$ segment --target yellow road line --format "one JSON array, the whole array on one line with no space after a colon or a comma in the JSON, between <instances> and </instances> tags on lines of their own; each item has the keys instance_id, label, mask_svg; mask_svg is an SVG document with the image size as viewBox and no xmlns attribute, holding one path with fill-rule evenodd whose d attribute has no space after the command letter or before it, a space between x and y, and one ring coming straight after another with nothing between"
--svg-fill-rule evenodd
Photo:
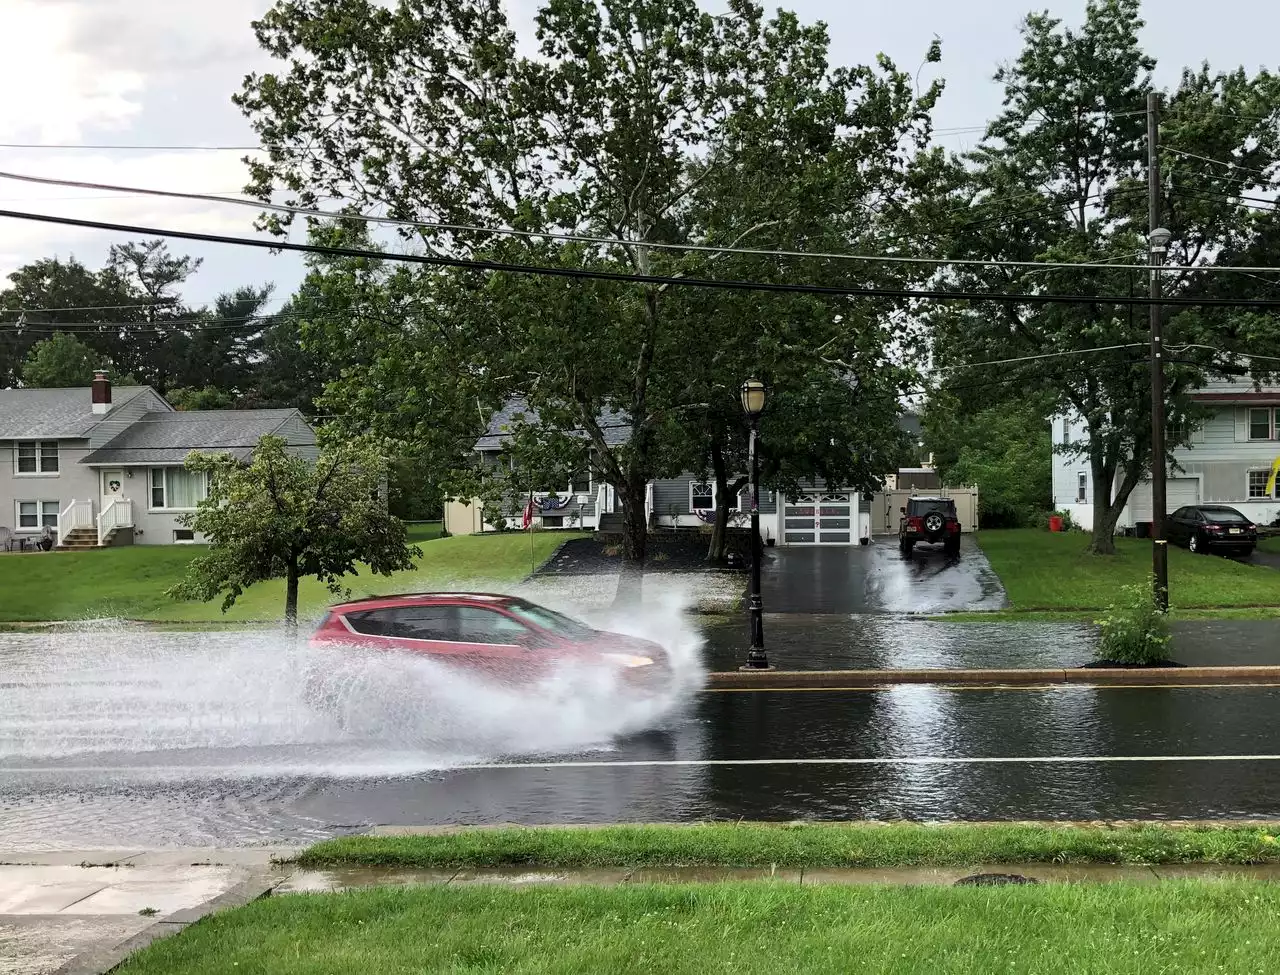
<instances>
[{"instance_id":1,"label":"yellow road line","mask_svg":"<svg viewBox=\"0 0 1280 975\"><path fill-rule=\"evenodd\" d=\"M849 687L804 687L704 688L701 693L710 694L743 693L825 693L882 692L900 687L934 687L950 691L1031 691L1088 689L1095 690L1148 690L1157 689L1256 688L1280 687L1275 683L1146 684L1110 684L1062 683L1035 685L1030 684L984 685L965 685L938 683L909 682Z\"/></svg>"}]
</instances>

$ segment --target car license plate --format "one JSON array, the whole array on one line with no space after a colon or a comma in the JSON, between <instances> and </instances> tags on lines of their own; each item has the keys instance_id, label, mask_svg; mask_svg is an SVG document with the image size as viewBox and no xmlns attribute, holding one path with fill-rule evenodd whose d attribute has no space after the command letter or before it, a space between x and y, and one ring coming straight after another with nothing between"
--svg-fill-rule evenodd
<instances>
[{"instance_id":1,"label":"car license plate","mask_svg":"<svg viewBox=\"0 0 1280 975\"><path fill-rule=\"evenodd\" d=\"M1237 528L1229 528L1229 534L1236 535L1243 533L1243 529Z\"/></svg>"}]
</instances>

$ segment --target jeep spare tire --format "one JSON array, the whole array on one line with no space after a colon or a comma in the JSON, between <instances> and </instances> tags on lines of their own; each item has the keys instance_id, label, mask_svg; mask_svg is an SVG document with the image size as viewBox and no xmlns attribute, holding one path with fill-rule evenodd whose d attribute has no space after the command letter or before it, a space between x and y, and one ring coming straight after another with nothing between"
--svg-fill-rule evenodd
<instances>
[{"instance_id":1,"label":"jeep spare tire","mask_svg":"<svg viewBox=\"0 0 1280 975\"><path fill-rule=\"evenodd\" d=\"M924 526L927 531L932 534L937 534L942 532L945 525L945 517L940 511L932 511L924 518Z\"/></svg>"}]
</instances>

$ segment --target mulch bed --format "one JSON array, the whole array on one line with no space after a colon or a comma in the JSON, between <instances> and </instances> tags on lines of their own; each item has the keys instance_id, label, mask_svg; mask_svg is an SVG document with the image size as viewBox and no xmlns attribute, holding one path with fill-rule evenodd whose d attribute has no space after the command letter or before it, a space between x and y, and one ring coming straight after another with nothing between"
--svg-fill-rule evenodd
<instances>
[{"instance_id":1,"label":"mulch bed","mask_svg":"<svg viewBox=\"0 0 1280 975\"><path fill-rule=\"evenodd\" d=\"M1142 664L1124 663L1106 660L1095 661L1082 665L1079 669L1113 669L1138 670L1168 668L1181 668L1187 665L1170 660L1165 659L1148 664Z\"/></svg>"},{"instance_id":2,"label":"mulch bed","mask_svg":"<svg viewBox=\"0 0 1280 975\"><path fill-rule=\"evenodd\" d=\"M645 573L730 572L745 572L748 566L735 559L727 563L710 563L705 559L709 541L704 534L689 533L650 536L647 543ZM619 572L622 564L621 546L617 542L592 537L568 540L543 566L536 570L535 575L593 575Z\"/></svg>"}]
</instances>

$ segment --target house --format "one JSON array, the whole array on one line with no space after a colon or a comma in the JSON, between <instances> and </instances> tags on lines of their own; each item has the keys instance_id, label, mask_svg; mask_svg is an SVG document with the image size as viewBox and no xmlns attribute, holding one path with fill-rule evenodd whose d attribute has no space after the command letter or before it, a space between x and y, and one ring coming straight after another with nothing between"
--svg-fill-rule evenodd
<instances>
[{"instance_id":1,"label":"house","mask_svg":"<svg viewBox=\"0 0 1280 975\"><path fill-rule=\"evenodd\" d=\"M776 539L780 545L855 545L872 533L873 499L849 487L830 488L817 480L796 496L780 503L772 491L760 489L759 508L762 535ZM597 482L590 472L583 472L566 485L545 485L546 490L533 492L533 525L545 528L576 527L591 530L621 511L612 486ZM713 522L716 505L715 481L687 471L677 477L653 480L647 487L646 513L651 526L693 528ZM506 463L504 448L517 421L537 425L538 417L523 399L513 399L494 415L484 435L473 445L483 465L492 467ZM499 527L484 521L479 501L452 501L445 505L445 529L453 534L471 534ZM609 447L624 444L629 437L630 423L622 413L601 414L598 421ZM731 501L731 524L745 525L749 516L749 490L745 489ZM526 499L510 498L504 527L520 528ZM570 431L575 436L586 437L584 431Z\"/></svg>"},{"instance_id":2,"label":"house","mask_svg":"<svg viewBox=\"0 0 1280 975\"><path fill-rule=\"evenodd\" d=\"M1280 454L1280 386L1255 386L1247 382L1216 382L1193 394L1191 398L1209 410L1209 418L1191 435L1189 445L1173 450L1174 465L1167 473L1166 504L1170 513L1183 506L1200 503L1224 503L1236 508L1259 524L1269 524L1280 516L1280 484L1269 493L1266 489L1271 468ZM1062 445L1080 444L1087 439L1087 428L1078 417L1058 416L1052 422L1054 508L1070 512L1075 523L1091 529L1094 511L1094 486L1087 456L1063 454ZM1117 525L1126 530L1152 520L1152 485L1148 477L1134 489Z\"/></svg>"},{"instance_id":3,"label":"house","mask_svg":"<svg viewBox=\"0 0 1280 975\"><path fill-rule=\"evenodd\" d=\"M112 544L178 544L199 541L178 519L195 508L208 492L204 476L183 469L184 460L193 452L225 452L247 461L262 435L282 436L297 452L314 457L316 436L297 409L177 412L150 387L112 387L106 372L98 372L90 388L0 390L0 456L10 460L0 463L0 526L11 527L18 537L38 537L45 527L55 529L60 547L90 547Z\"/></svg>"}]
</instances>

